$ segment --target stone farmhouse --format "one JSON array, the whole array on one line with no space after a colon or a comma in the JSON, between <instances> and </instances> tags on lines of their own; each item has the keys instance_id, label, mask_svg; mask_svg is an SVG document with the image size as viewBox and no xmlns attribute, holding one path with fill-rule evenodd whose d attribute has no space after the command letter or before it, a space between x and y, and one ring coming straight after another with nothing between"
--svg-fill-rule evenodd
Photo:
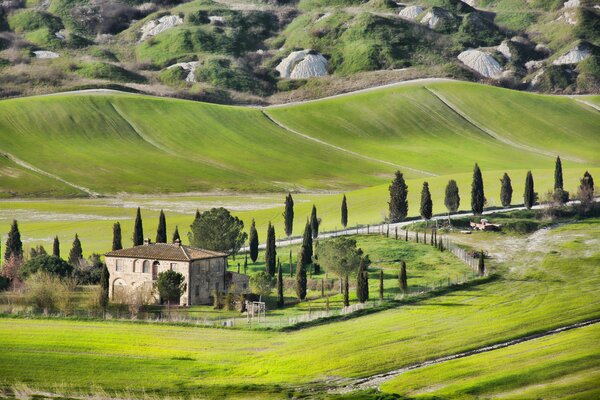
<instances>
[{"instance_id":1,"label":"stone farmhouse","mask_svg":"<svg viewBox=\"0 0 600 400\"><path fill-rule=\"evenodd\" d=\"M192 247L183 245L178 241L172 244L160 243L151 243L150 239L146 239L143 245L109 252L105 254L105 261L110 274L109 296L112 300L116 292L120 290L127 290L140 288L144 285L151 287L158 277L159 273L170 269L180 273L184 276L187 287L186 293L181 296L179 305L188 305L211 304L215 292L224 294L231 290L238 294L249 293L249 277L243 274L227 271L227 254Z\"/></svg>"}]
</instances>

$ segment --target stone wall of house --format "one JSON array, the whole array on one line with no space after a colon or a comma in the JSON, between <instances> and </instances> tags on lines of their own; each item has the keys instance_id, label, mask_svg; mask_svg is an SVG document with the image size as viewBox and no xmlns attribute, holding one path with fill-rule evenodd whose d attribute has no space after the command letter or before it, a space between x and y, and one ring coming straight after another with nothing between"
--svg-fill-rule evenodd
<instances>
[{"instance_id":1,"label":"stone wall of house","mask_svg":"<svg viewBox=\"0 0 600 400\"><path fill-rule=\"evenodd\" d=\"M221 293L225 293L225 273L227 265L227 257L205 259L192 262L189 274L191 278L188 285L189 305L205 304L210 304L212 299L213 294L216 290Z\"/></svg>"},{"instance_id":2,"label":"stone wall of house","mask_svg":"<svg viewBox=\"0 0 600 400\"><path fill-rule=\"evenodd\" d=\"M249 277L250 276L234 272L227 272L228 289L237 294L245 294L250 293L249 282Z\"/></svg>"}]
</instances>

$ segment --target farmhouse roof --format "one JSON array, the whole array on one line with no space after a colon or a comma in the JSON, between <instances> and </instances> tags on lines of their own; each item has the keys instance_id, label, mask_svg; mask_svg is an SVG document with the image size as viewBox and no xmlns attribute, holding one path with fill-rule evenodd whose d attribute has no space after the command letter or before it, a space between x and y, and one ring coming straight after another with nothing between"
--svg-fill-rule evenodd
<instances>
[{"instance_id":1,"label":"farmhouse roof","mask_svg":"<svg viewBox=\"0 0 600 400\"><path fill-rule=\"evenodd\" d=\"M179 243L170 244L164 243L151 243L148 241L144 244L130 248L108 252L104 255L107 257L114 257L137 258L176 261L192 261L202 259L218 258L227 256L227 254L209 250L201 249L183 245Z\"/></svg>"}]
</instances>

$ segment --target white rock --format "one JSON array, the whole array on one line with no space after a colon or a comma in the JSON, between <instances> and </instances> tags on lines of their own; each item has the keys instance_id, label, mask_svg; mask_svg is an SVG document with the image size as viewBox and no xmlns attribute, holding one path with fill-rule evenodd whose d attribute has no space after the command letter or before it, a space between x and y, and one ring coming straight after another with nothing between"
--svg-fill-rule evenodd
<instances>
[{"instance_id":1,"label":"white rock","mask_svg":"<svg viewBox=\"0 0 600 400\"><path fill-rule=\"evenodd\" d=\"M212 24L219 24L224 22L224 17L222 16L209 16L208 18Z\"/></svg>"},{"instance_id":2,"label":"white rock","mask_svg":"<svg viewBox=\"0 0 600 400\"><path fill-rule=\"evenodd\" d=\"M442 25L445 21L454 20L454 15L450 12L444 9L439 8L435 7L425 14L425 16L421 19L420 23L427 26L431 29L435 29Z\"/></svg>"},{"instance_id":3,"label":"white rock","mask_svg":"<svg viewBox=\"0 0 600 400\"><path fill-rule=\"evenodd\" d=\"M577 46L568 52L557 59L553 63L554 65L575 64L587 58L591 55L591 51L587 48L581 46Z\"/></svg>"},{"instance_id":4,"label":"white rock","mask_svg":"<svg viewBox=\"0 0 600 400\"><path fill-rule=\"evenodd\" d=\"M399 17L408 20L412 21L416 20L417 17L424 12L424 9L419 6L413 5L414 6L410 6L406 7L399 12Z\"/></svg>"},{"instance_id":5,"label":"white rock","mask_svg":"<svg viewBox=\"0 0 600 400\"><path fill-rule=\"evenodd\" d=\"M470 68L476 71L483 76L493 78L500 76L502 72L502 68L498 62L489 54L479 50L470 49L463 52L458 55L458 59L464 64Z\"/></svg>"},{"instance_id":6,"label":"white rock","mask_svg":"<svg viewBox=\"0 0 600 400\"><path fill-rule=\"evenodd\" d=\"M473 7L477 6L476 5L476 1L474 0L463 0L463 2Z\"/></svg>"},{"instance_id":7,"label":"white rock","mask_svg":"<svg viewBox=\"0 0 600 400\"><path fill-rule=\"evenodd\" d=\"M538 84L541 77L545 71L545 70L541 69L543 70L538 71L533 77L531 81L531 86L533 87L537 85Z\"/></svg>"},{"instance_id":8,"label":"white rock","mask_svg":"<svg viewBox=\"0 0 600 400\"><path fill-rule=\"evenodd\" d=\"M286 58L282 60L276 68L282 78L300 79L318 76L322 76L327 75L327 60L320 54L310 54L310 50L302 50L290 53Z\"/></svg>"},{"instance_id":9,"label":"white rock","mask_svg":"<svg viewBox=\"0 0 600 400\"><path fill-rule=\"evenodd\" d=\"M199 63L198 61L194 61L192 62L187 62L174 64L168 67L167 68L167 69L171 69L177 67L179 67L186 71L190 71L189 72L185 79L186 82L195 82L195 70L197 67Z\"/></svg>"},{"instance_id":10,"label":"white rock","mask_svg":"<svg viewBox=\"0 0 600 400\"><path fill-rule=\"evenodd\" d=\"M508 45L509 41L505 40L497 47L497 51L501 53L507 60L510 60L511 58L511 54L510 49Z\"/></svg>"},{"instance_id":11,"label":"white rock","mask_svg":"<svg viewBox=\"0 0 600 400\"><path fill-rule=\"evenodd\" d=\"M60 56L57 53L49 51L35 51L33 52L36 58L45 59L52 59L57 58Z\"/></svg>"},{"instance_id":12,"label":"white rock","mask_svg":"<svg viewBox=\"0 0 600 400\"><path fill-rule=\"evenodd\" d=\"M580 0L570 0L565 2L563 8L567 9L570 8L576 8L580 6Z\"/></svg>"},{"instance_id":13,"label":"white rock","mask_svg":"<svg viewBox=\"0 0 600 400\"><path fill-rule=\"evenodd\" d=\"M577 22L576 17L576 11L574 10L566 10L554 21L561 22L571 25L576 25Z\"/></svg>"},{"instance_id":14,"label":"white rock","mask_svg":"<svg viewBox=\"0 0 600 400\"><path fill-rule=\"evenodd\" d=\"M532 70L537 69L543 66L543 61L541 60L531 60L525 63L525 67L529 70Z\"/></svg>"},{"instance_id":15,"label":"white rock","mask_svg":"<svg viewBox=\"0 0 600 400\"><path fill-rule=\"evenodd\" d=\"M65 40L66 38L66 32L65 30L61 30L59 31L54 33L55 37L56 37L61 40Z\"/></svg>"},{"instance_id":16,"label":"white rock","mask_svg":"<svg viewBox=\"0 0 600 400\"><path fill-rule=\"evenodd\" d=\"M141 31L142 35L140 40L142 41L150 37L157 35L162 32L181 24L184 22L182 18L178 16L170 15L168 16L164 16L157 20L152 20L146 23L142 26Z\"/></svg>"},{"instance_id":17,"label":"white rock","mask_svg":"<svg viewBox=\"0 0 600 400\"><path fill-rule=\"evenodd\" d=\"M331 12L327 12L325 13L318 18L315 22L319 22L327 18L333 14Z\"/></svg>"}]
</instances>

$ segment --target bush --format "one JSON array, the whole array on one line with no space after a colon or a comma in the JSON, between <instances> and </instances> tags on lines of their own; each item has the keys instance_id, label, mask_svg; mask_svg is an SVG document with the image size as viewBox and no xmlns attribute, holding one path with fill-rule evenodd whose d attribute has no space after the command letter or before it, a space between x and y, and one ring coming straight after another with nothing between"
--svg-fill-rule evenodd
<instances>
[{"instance_id":1,"label":"bush","mask_svg":"<svg viewBox=\"0 0 600 400\"><path fill-rule=\"evenodd\" d=\"M586 40L597 43L600 42L600 11L594 8L580 7L577 11L577 15L576 17L577 23L575 27L574 32L577 38Z\"/></svg>"},{"instance_id":2,"label":"bush","mask_svg":"<svg viewBox=\"0 0 600 400\"><path fill-rule=\"evenodd\" d=\"M76 71L81 76L94 79L103 79L121 82L130 82L141 83L147 81L143 76L127 70L119 66L102 62L89 62L91 63L86 63L78 67Z\"/></svg>"},{"instance_id":3,"label":"bush","mask_svg":"<svg viewBox=\"0 0 600 400\"><path fill-rule=\"evenodd\" d=\"M44 272L40 272L30 276L25 282L24 293L27 303L46 314L58 310L66 314L70 314L73 310L74 306L74 299L73 292L76 287L74 280L67 278L61 278L56 275Z\"/></svg>"},{"instance_id":4,"label":"bush","mask_svg":"<svg viewBox=\"0 0 600 400\"><path fill-rule=\"evenodd\" d=\"M162 71L159 76L159 79L164 83L171 86L180 86L184 85L185 79L189 73L189 72L180 67L172 67L174 68L169 68Z\"/></svg>"},{"instance_id":5,"label":"bush","mask_svg":"<svg viewBox=\"0 0 600 400\"><path fill-rule=\"evenodd\" d=\"M574 83L574 79L571 73L568 72L566 66L556 65L552 65L547 67L545 71L540 76L536 87L541 90L551 92L559 90L565 90Z\"/></svg>"},{"instance_id":6,"label":"bush","mask_svg":"<svg viewBox=\"0 0 600 400\"><path fill-rule=\"evenodd\" d=\"M42 28L34 31L28 32L24 35L27 40L36 45L43 48L57 49L62 47L63 43L60 39L56 37L52 31L47 28Z\"/></svg>"},{"instance_id":7,"label":"bush","mask_svg":"<svg viewBox=\"0 0 600 400\"><path fill-rule=\"evenodd\" d=\"M52 275L63 277L72 276L73 268L70 264L60 258L49 255L40 255L26 262L21 269L20 274L21 278L25 279L34 274L42 272Z\"/></svg>"},{"instance_id":8,"label":"bush","mask_svg":"<svg viewBox=\"0 0 600 400\"><path fill-rule=\"evenodd\" d=\"M577 66L578 77L576 81L578 90L583 91L596 93L600 91L600 57L595 54L580 62Z\"/></svg>"},{"instance_id":9,"label":"bush","mask_svg":"<svg viewBox=\"0 0 600 400\"><path fill-rule=\"evenodd\" d=\"M455 36L455 42L463 47L468 47L491 46L499 43L504 37L496 25L478 13L472 13L465 16L459 28L458 32Z\"/></svg>"},{"instance_id":10,"label":"bush","mask_svg":"<svg viewBox=\"0 0 600 400\"><path fill-rule=\"evenodd\" d=\"M205 62L196 68L195 73L196 81L205 82L209 83L215 86L222 87L244 92L250 92L255 93L260 90L260 83L250 73L240 68L233 67L230 60L226 59L212 59Z\"/></svg>"},{"instance_id":11,"label":"bush","mask_svg":"<svg viewBox=\"0 0 600 400\"><path fill-rule=\"evenodd\" d=\"M17 33L34 31L42 28L46 28L52 33L56 32L63 28L63 25L60 19L48 13L34 10L22 10L12 15L9 19L10 28Z\"/></svg>"}]
</instances>

